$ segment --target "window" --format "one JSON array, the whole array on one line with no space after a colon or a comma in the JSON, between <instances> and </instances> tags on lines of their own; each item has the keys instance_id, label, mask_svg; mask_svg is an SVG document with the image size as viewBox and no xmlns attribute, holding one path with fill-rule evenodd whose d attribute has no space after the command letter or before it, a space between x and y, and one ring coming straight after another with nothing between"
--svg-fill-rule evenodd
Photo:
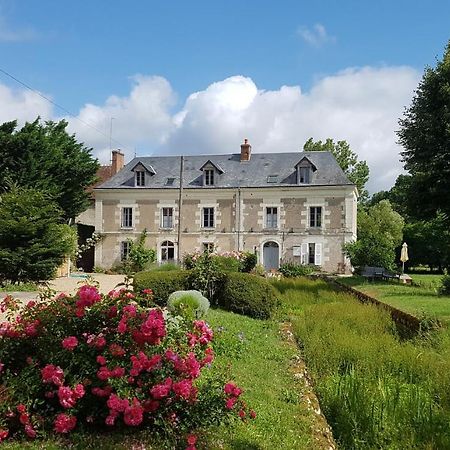
<instances>
[{"instance_id":1,"label":"window","mask_svg":"<svg viewBox=\"0 0 450 450\"><path fill-rule=\"evenodd\" d=\"M299 183L309 184L311 176L310 177L311 172L311 168L309 167L299 167Z\"/></svg>"},{"instance_id":2,"label":"window","mask_svg":"<svg viewBox=\"0 0 450 450\"><path fill-rule=\"evenodd\" d=\"M121 242L120 253L120 257L121 261L128 259L131 247L131 242L129 241L123 241Z\"/></svg>"},{"instance_id":3,"label":"window","mask_svg":"<svg viewBox=\"0 0 450 450\"><path fill-rule=\"evenodd\" d=\"M204 181L206 186L210 186L214 185L214 170L212 169L208 169L204 170Z\"/></svg>"},{"instance_id":4,"label":"window","mask_svg":"<svg viewBox=\"0 0 450 450\"><path fill-rule=\"evenodd\" d=\"M214 243L210 242L204 242L203 245L203 251L206 252L210 253L214 252Z\"/></svg>"},{"instance_id":5,"label":"window","mask_svg":"<svg viewBox=\"0 0 450 450\"><path fill-rule=\"evenodd\" d=\"M206 207L204 208L203 209L203 228L214 228L214 207Z\"/></svg>"},{"instance_id":6,"label":"window","mask_svg":"<svg viewBox=\"0 0 450 450\"><path fill-rule=\"evenodd\" d=\"M266 228L276 228L278 227L277 214L277 207L267 207L266 210Z\"/></svg>"},{"instance_id":7,"label":"window","mask_svg":"<svg viewBox=\"0 0 450 450\"><path fill-rule=\"evenodd\" d=\"M174 184L175 178L169 177L171 178L167 178L166 181L165 185L168 186L172 186Z\"/></svg>"},{"instance_id":8,"label":"window","mask_svg":"<svg viewBox=\"0 0 450 450\"><path fill-rule=\"evenodd\" d=\"M267 178L267 183L277 183L278 181L278 175L269 175Z\"/></svg>"},{"instance_id":9,"label":"window","mask_svg":"<svg viewBox=\"0 0 450 450\"><path fill-rule=\"evenodd\" d=\"M133 226L133 208L131 207L123 207L122 210L121 223L121 227L124 228L132 228Z\"/></svg>"},{"instance_id":10,"label":"window","mask_svg":"<svg viewBox=\"0 0 450 450\"><path fill-rule=\"evenodd\" d=\"M322 243L303 243L301 246L301 264L310 264L318 266L321 266L322 262Z\"/></svg>"},{"instance_id":11,"label":"window","mask_svg":"<svg viewBox=\"0 0 450 450\"><path fill-rule=\"evenodd\" d=\"M145 186L145 172L141 170L135 172L136 176L136 186L141 186L139 187Z\"/></svg>"},{"instance_id":12,"label":"window","mask_svg":"<svg viewBox=\"0 0 450 450\"><path fill-rule=\"evenodd\" d=\"M162 208L162 216L161 227L164 228L173 228L173 208L171 207L166 207Z\"/></svg>"},{"instance_id":13,"label":"window","mask_svg":"<svg viewBox=\"0 0 450 450\"><path fill-rule=\"evenodd\" d=\"M163 241L161 245L161 262L164 263L172 261L174 261L175 257L174 256L174 243L170 241Z\"/></svg>"},{"instance_id":14,"label":"window","mask_svg":"<svg viewBox=\"0 0 450 450\"><path fill-rule=\"evenodd\" d=\"M316 207L310 207L310 215L309 226L312 228L319 228L323 225L321 224L322 212L322 207L318 206Z\"/></svg>"}]
</instances>

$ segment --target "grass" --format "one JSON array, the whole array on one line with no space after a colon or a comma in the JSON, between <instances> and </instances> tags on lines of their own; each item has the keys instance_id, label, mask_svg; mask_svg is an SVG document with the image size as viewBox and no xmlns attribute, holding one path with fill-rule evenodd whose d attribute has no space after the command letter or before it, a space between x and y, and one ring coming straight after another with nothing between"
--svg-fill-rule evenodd
<instances>
[{"instance_id":1,"label":"grass","mask_svg":"<svg viewBox=\"0 0 450 450\"><path fill-rule=\"evenodd\" d=\"M283 280L273 284L280 292L282 303L282 314L290 318L294 325L294 331L302 346L305 360L312 376L324 411L340 447L344 449L445 449L450 447L450 337L446 330L436 331L425 338L403 341L397 336L395 327L387 313L373 305L363 305L347 294L336 292L323 281L299 280Z\"/></svg>"},{"instance_id":2,"label":"grass","mask_svg":"<svg viewBox=\"0 0 450 450\"><path fill-rule=\"evenodd\" d=\"M383 282L381 281L369 282L362 277L357 277L339 278L339 282L349 285L381 301L391 305L406 312L419 317L423 316L437 318L446 325L450 325L450 296L439 296L436 291L440 284L441 275L412 275L413 281L420 285L406 285L395 282Z\"/></svg>"},{"instance_id":3,"label":"grass","mask_svg":"<svg viewBox=\"0 0 450 450\"><path fill-rule=\"evenodd\" d=\"M208 311L207 320L215 331L215 348L216 358L213 367L229 372L236 383L244 389L245 401L257 412L257 418L245 424L238 419L208 431L201 440L207 442L203 448L210 450L231 450L313 449L318 448L312 443L313 425L313 417L306 403L302 401L302 382L296 380L290 370L294 358L298 353L298 348L284 341L280 333L280 324L275 321L263 321L216 309ZM150 432L137 432L132 430L125 434L99 434L78 432L65 439L51 438L35 442L19 441L5 441L1 447L10 450L63 449L67 448L78 449L148 449L161 450L166 447L155 441Z\"/></svg>"},{"instance_id":4,"label":"grass","mask_svg":"<svg viewBox=\"0 0 450 450\"><path fill-rule=\"evenodd\" d=\"M0 292L33 292L38 291L39 287L39 285L35 283L30 282L28 283L12 284L8 283L3 285L0 285Z\"/></svg>"}]
</instances>

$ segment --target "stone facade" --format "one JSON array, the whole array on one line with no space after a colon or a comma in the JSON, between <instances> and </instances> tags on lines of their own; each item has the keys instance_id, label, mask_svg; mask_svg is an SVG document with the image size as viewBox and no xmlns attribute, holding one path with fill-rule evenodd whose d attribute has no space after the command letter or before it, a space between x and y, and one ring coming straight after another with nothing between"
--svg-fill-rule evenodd
<instances>
[{"instance_id":1,"label":"stone facade","mask_svg":"<svg viewBox=\"0 0 450 450\"><path fill-rule=\"evenodd\" d=\"M283 262L290 261L315 264L328 272L349 272L350 266L342 251L342 245L356 239L356 189L350 185L337 186L299 186L252 188L223 188L183 189L181 223L179 219L178 189L95 189L95 221L96 231L104 236L96 248L95 259L96 266L107 268L120 263L124 243L128 238L136 239L143 230L147 230L147 245L156 248L158 261L163 262L166 245L171 246L170 259L178 260L178 255L203 249L205 245L212 244L217 251L243 250L257 253L259 262L269 269ZM214 208L214 227L204 228L204 208ZM163 208L172 208L173 215L171 227L162 228ZM132 227L123 228L122 219L123 208L132 208ZM311 207L319 216L320 226L311 227ZM178 244L178 231L181 227L181 238Z\"/></svg>"}]
</instances>

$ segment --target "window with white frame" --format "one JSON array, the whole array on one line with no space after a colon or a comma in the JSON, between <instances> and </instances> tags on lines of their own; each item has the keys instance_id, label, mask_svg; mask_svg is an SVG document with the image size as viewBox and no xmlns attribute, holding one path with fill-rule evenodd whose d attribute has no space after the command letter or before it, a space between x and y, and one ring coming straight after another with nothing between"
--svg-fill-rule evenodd
<instances>
[{"instance_id":1,"label":"window with white frame","mask_svg":"<svg viewBox=\"0 0 450 450\"><path fill-rule=\"evenodd\" d=\"M301 264L309 264L318 266L322 266L322 243L303 243L301 246Z\"/></svg>"},{"instance_id":2,"label":"window with white frame","mask_svg":"<svg viewBox=\"0 0 450 450\"><path fill-rule=\"evenodd\" d=\"M166 263L169 262L174 261L175 257L175 247L173 242L171 241L163 241L161 245L161 257L160 259L162 263Z\"/></svg>"},{"instance_id":3,"label":"window with white frame","mask_svg":"<svg viewBox=\"0 0 450 450\"><path fill-rule=\"evenodd\" d=\"M161 226L163 228L169 229L173 228L173 208L171 207L164 207L163 209L162 207Z\"/></svg>"},{"instance_id":4,"label":"window with white frame","mask_svg":"<svg viewBox=\"0 0 450 450\"><path fill-rule=\"evenodd\" d=\"M309 167L299 167L298 170L299 183L304 184L309 184L311 181L311 168Z\"/></svg>"},{"instance_id":5,"label":"window with white frame","mask_svg":"<svg viewBox=\"0 0 450 450\"><path fill-rule=\"evenodd\" d=\"M214 169L205 169L204 172L204 183L206 186L210 186L214 185Z\"/></svg>"},{"instance_id":6,"label":"window with white frame","mask_svg":"<svg viewBox=\"0 0 450 450\"><path fill-rule=\"evenodd\" d=\"M131 242L127 240L128 241L123 241L121 242L120 251L120 257L121 261L124 261L129 258L128 257L130 252L131 246Z\"/></svg>"},{"instance_id":7,"label":"window with white frame","mask_svg":"<svg viewBox=\"0 0 450 450\"><path fill-rule=\"evenodd\" d=\"M214 228L215 224L214 215L214 207L204 207L203 210L202 224L203 228Z\"/></svg>"},{"instance_id":8,"label":"window with white frame","mask_svg":"<svg viewBox=\"0 0 450 450\"><path fill-rule=\"evenodd\" d=\"M278 226L278 208L276 207L266 207L266 223L265 221L266 228L277 228Z\"/></svg>"},{"instance_id":9,"label":"window with white frame","mask_svg":"<svg viewBox=\"0 0 450 450\"><path fill-rule=\"evenodd\" d=\"M141 170L139 170L135 172L136 182L136 186L141 187L145 186L145 171Z\"/></svg>"},{"instance_id":10,"label":"window with white frame","mask_svg":"<svg viewBox=\"0 0 450 450\"><path fill-rule=\"evenodd\" d=\"M121 214L121 227L124 228L132 228L133 226L133 208L131 207L122 207Z\"/></svg>"},{"instance_id":11,"label":"window with white frame","mask_svg":"<svg viewBox=\"0 0 450 450\"><path fill-rule=\"evenodd\" d=\"M312 228L320 228L322 225L322 207L320 206L311 206L310 209L309 222L309 226Z\"/></svg>"},{"instance_id":12,"label":"window with white frame","mask_svg":"<svg viewBox=\"0 0 450 450\"><path fill-rule=\"evenodd\" d=\"M212 242L204 242L203 245L203 251L209 253L210 253L214 252L214 243Z\"/></svg>"}]
</instances>

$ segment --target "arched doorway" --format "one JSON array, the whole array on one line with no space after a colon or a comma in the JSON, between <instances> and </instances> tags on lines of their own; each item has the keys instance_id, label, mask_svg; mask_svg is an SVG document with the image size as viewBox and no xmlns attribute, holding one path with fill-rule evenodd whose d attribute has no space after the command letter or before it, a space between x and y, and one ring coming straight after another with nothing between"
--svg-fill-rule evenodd
<instances>
[{"instance_id":1,"label":"arched doorway","mask_svg":"<svg viewBox=\"0 0 450 450\"><path fill-rule=\"evenodd\" d=\"M161 248L161 263L173 262L175 258L175 247L173 242L171 241L163 241L160 248Z\"/></svg>"},{"instance_id":2,"label":"arched doorway","mask_svg":"<svg viewBox=\"0 0 450 450\"><path fill-rule=\"evenodd\" d=\"M279 244L273 241L268 241L263 246L263 264L266 271L275 270L279 268Z\"/></svg>"}]
</instances>

